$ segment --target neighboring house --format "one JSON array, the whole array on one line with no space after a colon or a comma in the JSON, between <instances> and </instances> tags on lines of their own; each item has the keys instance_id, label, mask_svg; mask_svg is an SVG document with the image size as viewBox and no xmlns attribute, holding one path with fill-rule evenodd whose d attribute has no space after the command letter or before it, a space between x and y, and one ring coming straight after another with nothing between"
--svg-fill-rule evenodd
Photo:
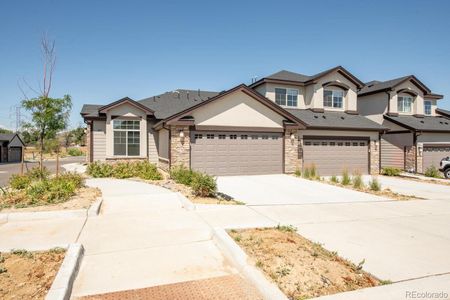
<instances>
[{"instance_id":1,"label":"neighboring house","mask_svg":"<svg viewBox=\"0 0 450 300\"><path fill-rule=\"evenodd\" d=\"M379 136L386 128L358 114L357 101L357 91L365 85L341 66L312 76L308 76L286 71L282 71L262 79L249 86L241 85L220 93L190 90L178 90L138 101L127 98L105 105L84 105L81 114L88 126L88 138L89 160L147 159L165 169L180 165L215 175L289 173L315 165L320 175L340 175L344 169L365 174L379 172Z\"/></svg>"},{"instance_id":2,"label":"neighboring house","mask_svg":"<svg viewBox=\"0 0 450 300\"><path fill-rule=\"evenodd\" d=\"M411 75L387 81L370 81L358 92L358 111L363 115L383 126L388 127L389 131L383 134L381 141L381 167L395 167L414 172L422 173L432 165L438 167L441 159L450 155L450 120L444 114L440 114L436 102L444 97L434 93L424 84L414 76Z\"/></svg>"},{"instance_id":3,"label":"neighboring house","mask_svg":"<svg viewBox=\"0 0 450 300\"><path fill-rule=\"evenodd\" d=\"M11 162L20 162L22 158L22 153L24 145L23 141L20 138L18 134L14 133L9 133L5 134L0 134L0 163Z\"/></svg>"}]
</instances>

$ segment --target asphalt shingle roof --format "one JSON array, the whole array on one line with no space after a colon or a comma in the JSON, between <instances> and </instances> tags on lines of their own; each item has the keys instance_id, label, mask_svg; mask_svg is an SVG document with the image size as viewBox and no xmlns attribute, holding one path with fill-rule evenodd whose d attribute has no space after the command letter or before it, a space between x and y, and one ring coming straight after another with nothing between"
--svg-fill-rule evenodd
<instances>
[{"instance_id":1,"label":"asphalt shingle roof","mask_svg":"<svg viewBox=\"0 0 450 300\"><path fill-rule=\"evenodd\" d=\"M14 133L4 133L0 134L0 141L9 141L7 142L11 141L16 134Z\"/></svg>"},{"instance_id":2,"label":"asphalt shingle roof","mask_svg":"<svg viewBox=\"0 0 450 300\"><path fill-rule=\"evenodd\" d=\"M443 109L439 108L435 110L437 111L436 112L447 117L450 117L450 111L448 110Z\"/></svg>"},{"instance_id":3,"label":"asphalt shingle roof","mask_svg":"<svg viewBox=\"0 0 450 300\"><path fill-rule=\"evenodd\" d=\"M385 81L376 81L376 80L366 83L365 86L357 93L360 95L373 92L380 91L391 88L402 82L410 76L402 76L404 77L396 78L391 80Z\"/></svg>"},{"instance_id":4,"label":"asphalt shingle roof","mask_svg":"<svg viewBox=\"0 0 450 300\"><path fill-rule=\"evenodd\" d=\"M218 92L206 91L190 90L178 89L172 92L167 92L163 94L143 99L138 102L154 110L156 119L164 119L200 103L206 100L219 94Z\"/></svg>"},{"instance_id":5,"label":"asphalt shingle roof","mask_svg":"<svg viewBox=\"0 0 450 300\"><path fill-rule=\"evenodd\" d=\"M387 128L380 125L363 116L359 115L350 114L343 112L328 111L322 112L314 112L308 109L285 109L289 112L308 125L308 126L315 127L334 128L339 129L370 130L379 131Z\"/></svg>"},{"instance_id":6,"label":"asphalt shingle roof","mask_svg":"<svg viewBox=\"0 0 450 300\"><path fill-rule=\"evenodd\" d=\"M305 82L311 79L313 77L305 75L288 71L287 70L283 70L276 73L270 75L264 78L272 79L283 80L292 81Z\"/></svg>"},{"instance_id":7,"label":"asphalt shingle roof","mask_svg":"<svg viewBox=\"0 0 450 300\"><path fill-rule=\"evenodd\" d=\"M406 128L410 128L419 131L439 131L450 132L450 119L440 116L427 116L423 117L407 116L386 116L385 114L384 118L400 125L404 125Z\"/></svg>"},{"instance_id":8,"label":"asphalt shingle roof","mask_svg":"<svg viewBox=\"0 0 450 300\"><path fill-rule=\"evenodd\" d=\"M105 105L84 104L80 113L82 116L87 117L98 117L98 109Z\"/></svg>"}]
</instances>

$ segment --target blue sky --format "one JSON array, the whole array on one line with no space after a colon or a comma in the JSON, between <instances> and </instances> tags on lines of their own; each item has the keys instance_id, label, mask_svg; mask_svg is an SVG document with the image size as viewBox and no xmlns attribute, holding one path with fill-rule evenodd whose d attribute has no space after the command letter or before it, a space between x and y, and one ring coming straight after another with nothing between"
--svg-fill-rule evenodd
<instances>
[{"instance_id":1,"label":"blue sky","mask_svg":"<svg viewBox=\"0 0 450 300\"><path fill-rule=\"evenodd\" d=\"M10 118L10 111L23 97L17 83L24 79L36 88L42 67L39 45L41 36L45 32L56 41L57 63L51 96L71 95L74 104L70 124L75 127L82 121L79 112L83 103L106 103L128 96L136 100L178 88L213 90L224 90L241 83L250 83L252 76L262 77L283 69L310 75L341 64L363 81L389 79L413 73L435 92L446 95L439 105L450 110L450 20L448 16L450 1L211 1L102 1L98 0L84 1L11 1L1 0L0 7L0 125L14 128L14 118Z\"/></svg>"}]
</instances>

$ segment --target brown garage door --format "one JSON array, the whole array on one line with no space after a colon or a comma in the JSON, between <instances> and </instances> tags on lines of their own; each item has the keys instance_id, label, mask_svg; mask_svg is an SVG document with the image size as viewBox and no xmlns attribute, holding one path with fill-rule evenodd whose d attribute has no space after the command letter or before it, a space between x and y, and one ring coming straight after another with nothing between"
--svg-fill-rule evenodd
<instances>
[{"instance_id":1,"label":"brown garage door","mask_svg":"<svg viewBox=\"0 0 450 300\"><path fill-rule=\"evenodd\" d=\"M22 148L18 147L11 147L9 150L9 162L20 162L21 160L22 152Z\"/></svg>"},{"instance_id":2,"label":"brown garage door","mask_svg":"<svg viewBox=\"0 0 450 300\"><path fill-rule=\"evenodd\" d=\"M404 147L395 145L384 139L381 139L381 166L382 168L387 167L393 167L398 168L403 170L404 168L404 156L405 158Z\"/></svg>"},{"instance_id":3,"label":"brown garage door","mask_svg":"<svg viewBox=\"0 0 450 300\"><path fill-rule=\"evenodd\" d=\"M283 140L282 133L221 132L193 131L191 134L191 165L192 169L214 175L241 175L264 174L271 174L282 173L283 158L282 151Z\"/></svg>"},{"instance_id":4,"label":"brown garage door","mask_svg":"<svg viewBox=\"0 0 450 300\"><path fill-rule=\"evenodd\" d=\"M366 140L348 139L350 140L316 139L304 139L303 153L304 168L312 166L314 164L320 176L341 175L344 170L348 170L351 173L359 172L361 174L368 174L368 141Z\"/></svg>"},{"instance_id":5,"label":"brown garage door","mask_svg":"<svg viewBox=\"0 0 450 300\"><path fill-rule=\"evenodd\" d=\"M439 168L440 162L443 158L448 157L450 156L450 145L424 145L423 150L423 171L424 171L432 165L438 168Z\"/></svg>"}]
</instances>

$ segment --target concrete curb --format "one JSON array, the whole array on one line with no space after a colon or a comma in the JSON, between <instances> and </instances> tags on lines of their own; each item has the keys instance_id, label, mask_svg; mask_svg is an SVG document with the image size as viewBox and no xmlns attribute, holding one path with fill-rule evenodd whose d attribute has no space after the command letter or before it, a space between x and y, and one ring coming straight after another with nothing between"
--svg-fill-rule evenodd
<instances>
[{"instance_id":1,"label":"concrete curb","mask_svg":"<svg viewBox=\"0 0 450 300\"><path fill-rule=\"evenodd\" d=\"M91 205L87 211L88 218L89 217L91 217L98 216L102 205L103 199L102 197L97 197L96 201Z\"/></svg>"},{"instance_id":2,"label":"concrete curb","mask_svg":"<svg viewBox=\"0 0 450 300\"><path fill-rule=\"evenodd\" d=\"M195 204L193 203L187 198L179 192L177 192L178 199L179 199L181 203L183 208L189 211L191 211L195 210Z\"/></svg>"},{"instance_id":3,"label":"concrete curb","mask_svg":"<svg viewBox=\"0 0 450 300\"><path fill-rule=\"evenodd\" d=\"M65 257L61 266L45 299L48 300L69 300L71 295L73 283L75 279L84 253L84 247L80 244L70 244L67 250Z\"/></svg>"},{"instance_id":4,"label":"concrete curb","mask_svg":"<svg viewBox=\"0 0 450 300\"><path fill-rule=\"evenodd\" d=\"M51 211L29 212L20 212L0 213L0 220L6 220L6 222L17 221L30 221L48 219L63 218L67 218L86 217L86 209L81 209L77 210L67 210Z\"/></svg>"},{"instance_id":5,"label":"concrete curb","mask_svg":"<svg viewBox=\"0 0 450 300\"><path fill-rule=\"evenodd\" d=\"M277 299L282 300L286 300L288 299L280 289L274 284L268 281L262 273L262 272L255 267L247 263L248 258L244 251L240 248L226 232L223 228L213 228L213 239L226 258L230 260L239 271L256 287L263 297L264 299L273 300Z\"/></svg>"}]
</instances>

